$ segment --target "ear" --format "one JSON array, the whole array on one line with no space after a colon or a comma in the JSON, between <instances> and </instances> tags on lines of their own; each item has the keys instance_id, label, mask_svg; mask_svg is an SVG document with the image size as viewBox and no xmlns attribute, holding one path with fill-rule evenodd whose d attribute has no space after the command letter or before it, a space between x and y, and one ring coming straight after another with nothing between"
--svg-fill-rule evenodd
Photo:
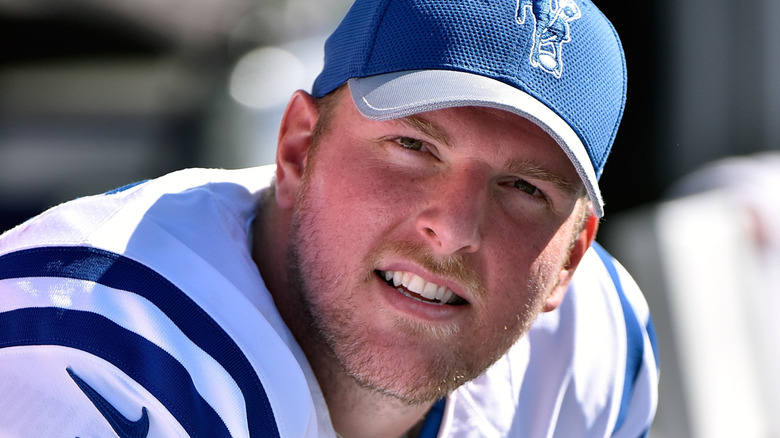
<instances>
[{"instance_id":1,"label":"ear","mask_svg":"<svg viewBox=\"0 0 780 438\"><path fill-rule=\"evenodd\" d=\"M570 253L568 261L559 273L558 283L548 297L543 310L544 312L548 312L557 308L562 301L570 282L577 267L594 240L598 230L599 220L593 213L592 207L591 207L584 227L577 236Z\"/></svg>"},{"instance_id":2,"label":"ear","mask_svg":"<svg viewBox=\"0 0 780 438\"><path fill-rule=\"evenodd\" d=\"M276 156L276 202L282 208L290 208L294 205L307 162L307 155L312 142L312 136L318 117L318 112L315 99L306 92L298 90L292 96L287 106L280 125Z\"/></svg>"}]
</instances>

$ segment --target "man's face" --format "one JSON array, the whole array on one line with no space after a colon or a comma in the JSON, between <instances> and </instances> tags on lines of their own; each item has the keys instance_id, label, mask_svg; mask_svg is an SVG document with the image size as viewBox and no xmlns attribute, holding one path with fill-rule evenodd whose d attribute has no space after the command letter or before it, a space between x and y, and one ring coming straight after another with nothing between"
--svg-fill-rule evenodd
<instances>
[{"instance_id":1,"label":"man's face","mask_svg":"<svg viewBox=\"0 0 780 438\"><path fill-rule=\"evenodd\" d=\"M326 131L319 137L316 152L310 155L294 211L290 249L291 277L313 321L301 319L300 324L315 323L319 338L301 341L323 343L345 371L361 384L413 404L434 400L480 374L525 333L566 271L569 248L579 230L580 214L585 207L580 180L561 148L534 123L500 110L471 107L440 110L388 122L369 121L360 115L345 92L341 94Z\"/></svg>"}]
</instances>

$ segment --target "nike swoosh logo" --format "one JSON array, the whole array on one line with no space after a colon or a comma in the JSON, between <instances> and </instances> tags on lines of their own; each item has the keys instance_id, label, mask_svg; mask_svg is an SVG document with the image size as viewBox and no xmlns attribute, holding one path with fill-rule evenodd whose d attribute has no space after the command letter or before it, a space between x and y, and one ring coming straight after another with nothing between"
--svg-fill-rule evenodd
<instances>
[{"instance_id":1,"label":"nike swoosh logo","mask_svg":"<svg viewBox=\"0 0 780 438\"><path fill-rule=\"evenodd\" d=\"M135 421L131 421L122 414L98 392L77 375L69 366L66 370L70 376L83 392L100 412L120 438L144 438L148 435L149 425L149 420L146 408L142 406L142 411L141 418Z\"/></svg>"}]
</instances>

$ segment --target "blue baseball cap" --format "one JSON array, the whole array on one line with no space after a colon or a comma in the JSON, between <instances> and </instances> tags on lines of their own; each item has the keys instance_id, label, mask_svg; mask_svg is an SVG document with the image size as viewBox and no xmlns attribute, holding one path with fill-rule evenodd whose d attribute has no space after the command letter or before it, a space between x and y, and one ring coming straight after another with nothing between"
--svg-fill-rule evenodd
<instances>
[{"instance_id":1,"label":"blue baseball cap","mask_svg":"<svg viewBox=\"0 0 780 438\"><path fill-rule=\"evenodd\" d=\"M377 120L388 120L427 111L460 106L481 106L502 109L531 120L545 130L565 151L583 182L597 217L603 217L604 209L598 181L611 148L624 110L626 95L626 68L622 46L612 25L590 0L357 0L326 43L324 66L313 87L312 94L320 98L347 82L355 105L366 118Z\"/></svg>"}]
</instances>

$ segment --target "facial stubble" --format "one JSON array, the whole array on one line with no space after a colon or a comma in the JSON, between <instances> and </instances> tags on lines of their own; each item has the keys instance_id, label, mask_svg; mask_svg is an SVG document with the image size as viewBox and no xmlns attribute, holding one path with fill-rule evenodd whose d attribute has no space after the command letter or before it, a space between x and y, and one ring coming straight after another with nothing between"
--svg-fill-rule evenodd
<instances>
[{"instance_id":1,"label":"facial stubble","mask_svg":"<svg viewBox=\"0 0 780 438\"><path fill-rule=\"evenodd\" d=\"M473 302L467 305L478 306L486 297L487 292L478 277L460 257L454 257L444 261L432 256L421 244L389 243L367 255L356 273L342 272L335 276L326 274L329 254L319 243L323 236L316 231L317 212L310 201L309 178L305 178L293 217L288 257L291 291L301 312L299 320L294 322L297 327L296 336L314 367L319 360L310 355L327 355L326 364L336 364L338 369L329 370L347 375L360 387L394 398L408 405L428 403L445 396L463 384L481 374L500 357L526 332L542 308L546 294L539 292L539 281L529 281L527 294L518 293L518 298L526 297L515 320L493 335L494 339L479 340L494 346L488 354L477 355L458 340L458 336L472 337L472 333L460 333L460 325L430 325L417 321L390 317L394 322L394 331L405 334L397 340L387 339L362 322L355 303L359 300L370 301L371 297L361 294L375 278L374 266L385 255L402 256L445 278L453 278L470 289ZM326 296L339 289L348 290L351 296L334 301ZM417 360L399 361L399 353L408 353ZM490 321L472 321L477 327ZM381 307L376 307L377 315L384 313ZM440 348L426 348L431 342ZM419 339L430 342L414 342Z\"/></svg>"}]
</instances>

